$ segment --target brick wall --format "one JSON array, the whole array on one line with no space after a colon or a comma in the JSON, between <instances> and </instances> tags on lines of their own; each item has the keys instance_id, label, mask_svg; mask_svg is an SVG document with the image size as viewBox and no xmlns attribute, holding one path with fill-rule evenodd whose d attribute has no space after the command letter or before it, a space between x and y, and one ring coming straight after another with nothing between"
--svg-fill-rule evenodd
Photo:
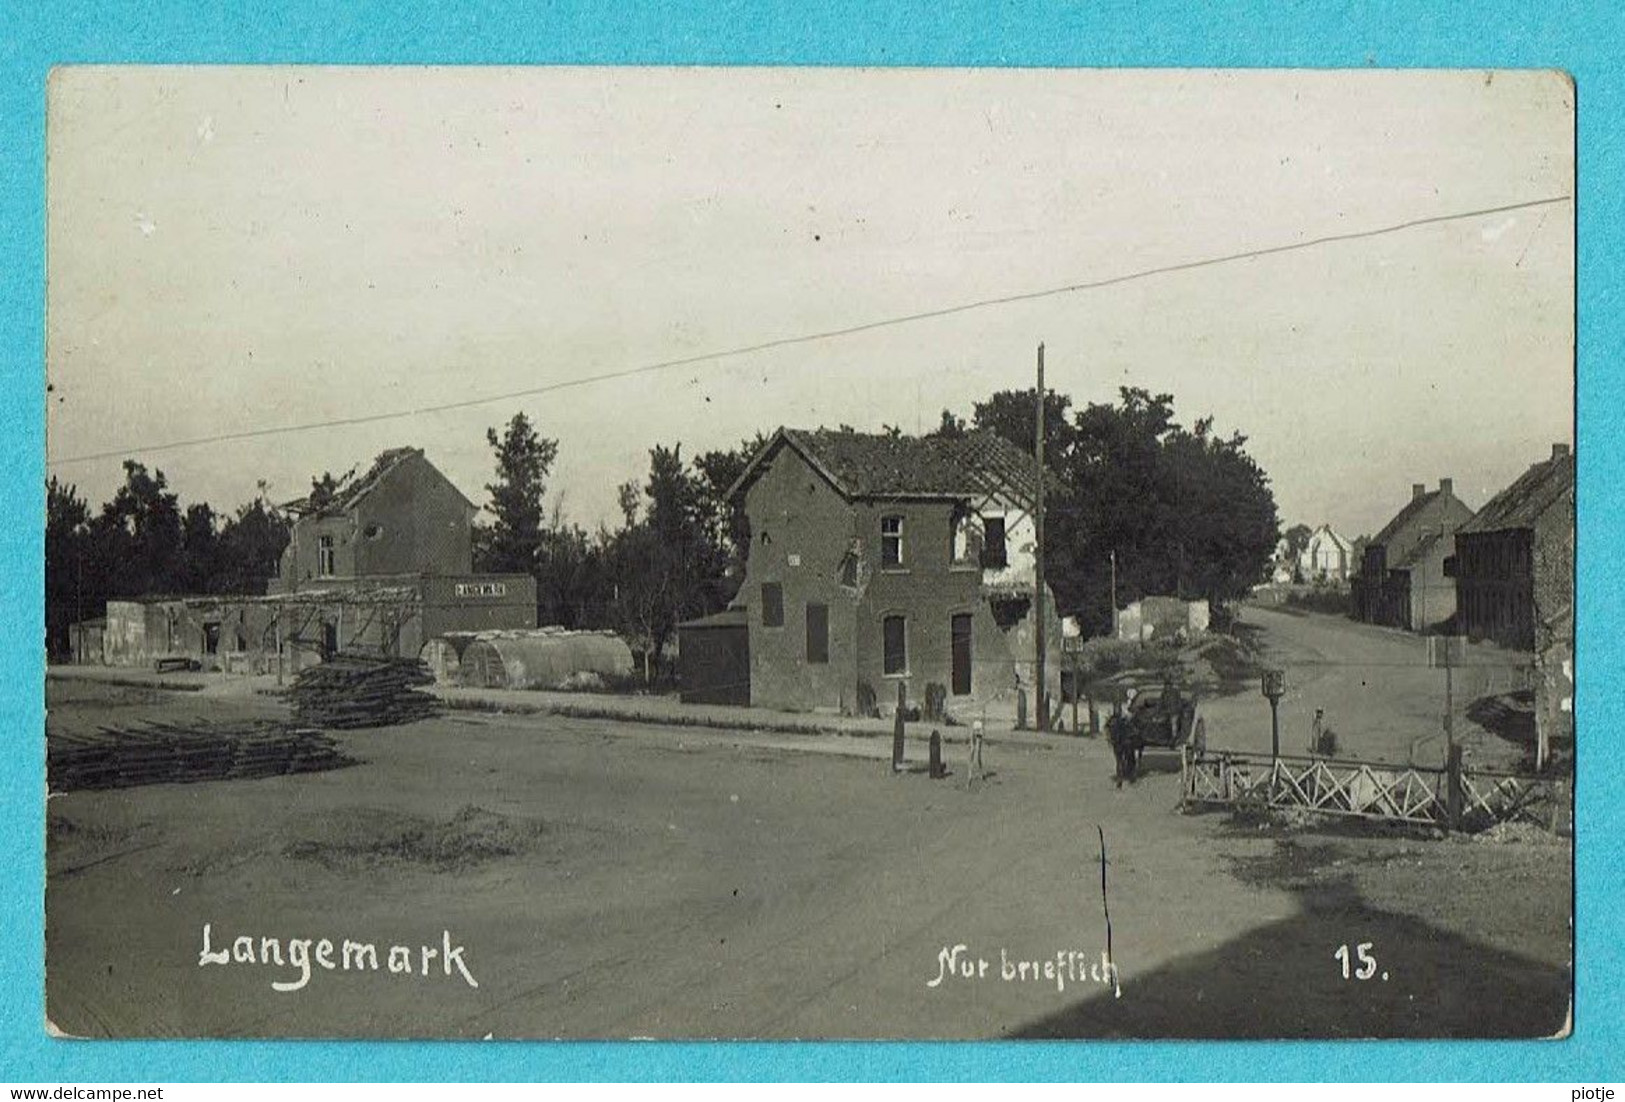
<instances>
[{"instance_id":1,"label":"brick wall","mask_svg":"<svg viewBox=\"0 0 1625 1102\"><path fill-rule=\"evenodd\" d=\"M841 496L791 448L785 447L747 491L746 506L752 537L745 578L738 600L748 606L752 705L789 710L856 710L855 610L873 560L859 573L856 588L841 584L842 561L853 549L856 536L851 509ZM809 601L828 606L829 643L827 664L806 662L806 611ZM763 625L762 585L778 584L782 593L783 623L777 627Z\"/></svg>"}]
</instances>

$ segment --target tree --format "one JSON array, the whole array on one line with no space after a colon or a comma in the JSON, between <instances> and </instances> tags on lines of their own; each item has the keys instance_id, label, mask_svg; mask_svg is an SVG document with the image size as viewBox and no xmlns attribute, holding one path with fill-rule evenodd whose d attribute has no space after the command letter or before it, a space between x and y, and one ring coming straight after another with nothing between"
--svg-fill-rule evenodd
<instances>
[{"instance_id":1,"label":"tree","mask_svg":"<svg viewBox=\"0 0 1625 1102\"><path fill-rule=\"evenodd\" d=\"M1371 544L1373 537L1368 534L1362 534L1351 541L1350 561L1351 569L1358 571L1362 569L1365 553Z\"/></svg>"},{"instance_id":2,"label":"tree","mask_svg":"<svg viewBox=\"0 0 1625 1102\"><path fill-rule=\"evenodd\" d=\"M88 549L88 505L78 496L76 486L63 484L53 475L47 483L47 510L44 553L45 565L44 586L47 654L54 656L67 655L70 646L69 625L88 616L84 603L84 559Z\"/></svg>"},{"instance_id":3,"label":"tree","mask_svg":"<svg viewBox=\"0 0 1625 1102\"><path fill-rule=\"evenodd\" d=\"M693 464L700 476L701 501L714 540L728 550L728 560L724 568L726 574L737 581L742 579L744 566L750 549L751 533L742 497L730 500L726 495L752 461L768 444L770 438L759 433L732 449L711 451L697 457Z\"/></svg>"},{"instance_id":4,"label":"tree","mask_svg":"<svg viewBox=\"0 0 1625 1102\"><path fill-rule=\"evenodd\" d=\"M291 521L267 501L265 484L261 481L256 499L239 508L222 523L217 540L217 565L209 591L228 593L262 593L267 581L278 574L281 555L289 542L291 534Z\"/></svg>"},{"instance_id":5,"label":"tree","mask_svg":"<svg viewBox=\"0 0 1625 1102\"><path fill-rule=\"evenodd\" d=\"M948 409L942 409L938 428L927 434L928 437L955 439L964 437L969 430L964 418L956 415Z\"/></svg>"},{"instance_id":6,"label":"tree","mask_svg":"<svg viewBox=\"0 0 1625 1102\"><path fill-rule=\"evenodd\" d=\"M485 487L491 496L490 510L495 517L487 538L481 542L482 569L498 572L532 573L536 566L536 556L542 540L545 482L558 450L557 441L541 438L523 412L515 413L500 438L495 427L487 430L487 441L496 453L496 480Z\"/></svg>"},{"instance_id":7,"label":"tree","mask_svg":"<svg viewBox=\"0 0 1625 1102\"><path fill-rule=\"evenodd\" d=\"M1292 582L1300 583L1304 581L1303 573L1300 564L1301 557L1308 547L1313 531L1308 525L1299 523L1286 530L1282 536L1285 546L1285 565L1290 568Z\"/></svg>"},{"instance_id":8,"label":"tree","mask_svg":"<svg viewBox=\"0 0 1625 1102\"><path fill-rule=\"evenodd\" d=\"M68 624L105 614L107 600L161 594L260 594L277 571L281 554L289 541L290 521L266 501L266 484L261 481L257 498L223 519L208 503L195 503L182 510L162 471L148 472L143 464L125 461L125 482L94 517L73 486L65 486L53 477L47 484L46 567L45 598L49 654L64 655L69 645ZM314 486L342 484L328 476L312 482Z\"/></svg>"},{"instance_id":9,"label":"tree","mask_svg":"<svg viewBox=\"0 0 1625 1102\"><path fill-rule=\"evenodd\" d=\"M175 592L183 586L182 522L176 494L168 491L166 478L161 470L149 474L145 466L133 460L123 462L126 476L124 483L90 524L89 541L96 570L85 573L99 581L97 599Z\"/></svg>"},{"instance_id":10,"label":"tree","mask_svg":"<svg viewBox=\"0 0 1625 1102\"><path fill-rule=\"evenodd\" d=\"M608 549L613 584L615 617L619 631L637 641L644 654L646 678L651 676L680 621L718 610L726 604L729 586L727 569L731 554L718 536L713 504L707 501L704 478L692 471L682 459L680 446L656 445L650 452L649 478L643 489L647 507L641 521L623 492L622 509L629 523L611 538Z\"/></svg>"},{"instance_id":11,"label":"tree","mask_svg":"<svg viewBox=\"0 0 1625 1102\"><path fill-rule=\"evenodd\" d=\"M972 424L976 429L994 432L1030 455L1036 454L1036 387L1023 390L995 392L987 401L975 403ZM1064 471L1076 439L1077 431L1069 415L1071 397L1046 388L1045 411L1046 468L1050 473L1060 474ZM944 410L944 425L949 416Z\"/></svg>"},{"instance_id":12,"label":"tree","mask_svg":"<svg viewBox=\"0 0 1625 1102\"><path fill-rule=\"evenodd\" d=\"M1062 606L1080 613L1090 631L1107 631L1111 617L1111 561L1115 554L1118 604L1152 594L1205 599L1219 605L1244 595L1261 577L1279 538L1275 503L1265 474L1246 453L1244 436L1217 437L1211 418L1201 418L1188 430L1176 422L1172 395L1122 387L1117 404L1091 404L1075 416L1070 451L1064 455L1062 475L1052 497L1045 544L1050 576Z\"/></svg>"},{"instance_id":13,"label":"tree","mask_svg":"<svg viewBox=\"0 0 1625 1102\"><path fill-rule=\"evenodd\" d=\"M178 572L179 588L183 592L197 594L218 592L221 570L220 552L215 512L207 503L195 503L187 507L181 523L181 559Z\"/></svg>"},{"instance_id":14,"label":"tree","mask_svg":"<svg viewBox=\"0 0 1625 1102\"><path fill-rule=\"evenodd\" d=\"M672 593L674 574L671 555L647 523L629 526L615 534L607 549L613 578L613 617L615 629L642 653L645 683L652 682L654 667L675 622Z\"/></svg>"},{"instance_id":15,"label":"tree","mask_svg":"<svg viewBox=\"0 0 1625 1102\"><path fill-rule=\"evenodd\" d=\"M618 486L617 493L618 508L622 514L624 528L632 528L637 522L643 507L642 490L636 479L625 481Z\"/></svg>"},{"instance_id":16,"label":"tree","mask_svg":"<svg viewBox=\"0 0 1625 1102\"><path fill-rule=\"evenodd\" d=\"M611 595L608 590L602 543L595 543L583 528L564 523L560 515L543 533L536 564L539 622L573 629L601 628L610 626Z\"/></svg>"}]
</instances>

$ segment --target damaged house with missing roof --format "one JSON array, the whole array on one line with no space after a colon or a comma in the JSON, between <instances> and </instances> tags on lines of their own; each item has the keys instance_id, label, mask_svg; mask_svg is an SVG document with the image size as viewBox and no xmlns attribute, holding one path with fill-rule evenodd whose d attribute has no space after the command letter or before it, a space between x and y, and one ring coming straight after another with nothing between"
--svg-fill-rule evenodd
<instances>
[{"instance_id":1,"label":"damaged house with missing roof","mask_svg":"<svg viewBox=\"0 0 1625 1102\"><path fill-rule=\"evenodd\" d=\"M927 438L781 428L755 456L729 492L742 499L751 530L744 585L722 628L743 634L737 657L747 675L729 682L742 703L777 709L889 715L901 690L911 706L925 706L933 695L944 698L947 713L965 719L1016 712L1018 695L1032 706L1035 671L1035 507L1039 478L1033 458L993 433ZM1044 625L1052 655L1060 656L1061 625L1049 595ZM1059 700L1059 661L1048 672L1048 693ZM709 624L691 625L682 649ZM711 676L727 677L728 663L719 663Z\"/></svg>"},{"instance_id":2,"label":"damaged house with missing roof","mask_svg":"<svg viewBox=\"0 0 1625 1102\"><path fill-rule=\"evenodd\" d=\"M530 576L472 573L472 524L478 509L416 448L397 448L382 453L362 477L346 476L328 498L287 503L283 508L297 516L279 571L263 595L151 596L108 602L105 620L76 634L76 661L123 666L188 660L204 668L256 673L293 672L336 652L415 657L426 643L448 633L536 627L536 581Z\"/></svg>"}]
</instances>

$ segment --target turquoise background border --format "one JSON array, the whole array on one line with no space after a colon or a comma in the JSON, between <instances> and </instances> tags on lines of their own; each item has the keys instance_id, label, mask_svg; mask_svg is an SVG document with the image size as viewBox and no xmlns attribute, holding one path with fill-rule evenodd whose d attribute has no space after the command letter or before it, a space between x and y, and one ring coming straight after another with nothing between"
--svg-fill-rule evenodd
<instances>
[{"instance_id":1,"label":"turquoise background border","mask_svg":"<svg viewBox=\"0 0 1625 1102\"><path fill-rule=\"evenodd\" d=\"M1620 1077L1625 1026L1625 930L1613 887L1625 874L1620 838L1625 835L1625 716L1609 683L1621 650L1613 625L1625 620L1624 574L1610 550L1622 537L1618 504L1625 458L1613 445L1625 420L1621 270L1624 92L1620 70L1625 21L1618 4L1477 0L1473 3L1269 3L1073 2L793 3L566 0L525 5L485 0L435 0L400 6L309 1L222 4L139 0L102 4L3 0L0 36L0 354L0 469L0 591L10 631L0 661L10 763L0 774L0 840L12 871L0 893L0 1078L22 1081L701 1079L960 1079L1603 1080ZM1580 731L1576 1034L1564 1043L1135 1044L1131 1043L781 1044L62 1042L43 1034L43 812L41 547L43 518L44 86L50 66L66 63L199 63L705 64L1564 68L1579 86L1579 681L1576 705Z\"/></svg>"}]
</instances>

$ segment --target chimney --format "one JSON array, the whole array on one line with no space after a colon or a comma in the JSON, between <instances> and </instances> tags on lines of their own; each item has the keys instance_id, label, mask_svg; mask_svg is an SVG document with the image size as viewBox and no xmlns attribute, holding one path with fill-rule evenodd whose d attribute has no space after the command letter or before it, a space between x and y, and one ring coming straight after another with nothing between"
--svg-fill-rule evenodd
<instances>
[{"instance_id":1,"label":"chimney","mask_svg":"<svg viewBox=\"0 0 1625 1102\"><path fill-rule=\"evenodd\" d=\"M1567 458L1571 452L1568 444L1554 443L1552 447L1551 459L1555 460Z\"/></svg>"},{"instance_id":2,"label":"chimney","mask_svg":"<svg viewBox=\"0 0 1625 1102\"><path fill-rule=\"evenodd\" d=\"M1423 497L1426 493L1425 484L1417 483L1413 485L1413 500Z\"/></svg>"},{"instance_id":3,"label":"chimney","mask_svg":"<svg viewBox=\"0 0 1625 1102\"><path fill-rule=\"evenodd\" d=\"M1453 496L1453 479L1449 478L1441 478L1439 484L1439 491L1442 495L1449 496Z\"/></svg>"}]
</instances>

